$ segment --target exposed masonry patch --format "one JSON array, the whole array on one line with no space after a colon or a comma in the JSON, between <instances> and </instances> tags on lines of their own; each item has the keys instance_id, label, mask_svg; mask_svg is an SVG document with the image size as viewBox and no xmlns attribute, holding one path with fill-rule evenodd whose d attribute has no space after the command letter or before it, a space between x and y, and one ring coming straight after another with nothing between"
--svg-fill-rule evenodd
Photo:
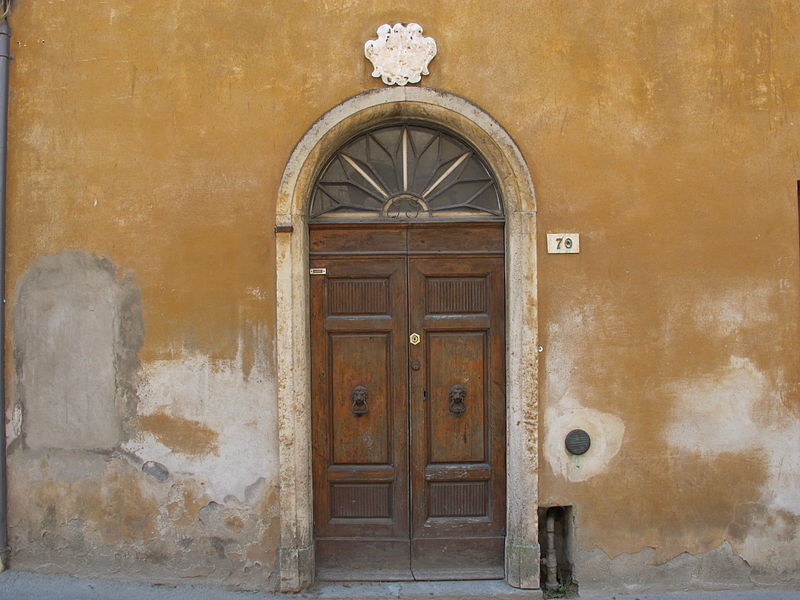
<instances>
[{"instance_id":1,"label":"exposed masonry patch","mask_svg":"<svg viewBox=\"0 0 800 600\"><path fill-rule=\"evenodd\" d=\"M108 260L85 252L66 251L38 259L20 279L13 314L14 354L16 389L15 424L10 433L17 436L31 449L55 448L68 449L110 449L126 439L125 418L135 412L138 353L143 341L143 327L139 291L132 285L131 276L121 277L117 268Z\"/></svg>"}]
</instances>

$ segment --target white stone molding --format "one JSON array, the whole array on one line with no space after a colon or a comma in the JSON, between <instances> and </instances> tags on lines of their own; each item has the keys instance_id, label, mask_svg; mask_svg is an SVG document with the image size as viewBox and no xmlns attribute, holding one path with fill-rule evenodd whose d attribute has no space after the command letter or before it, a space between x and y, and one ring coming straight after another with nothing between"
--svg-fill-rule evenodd
<instances>
[{"instance_id":1,"label":"white stone molding","mask_svg":"<svg viewBox=\"0 0 800 600\"><path fill-rule=\"evenodd\" d=\"M409 83L418 83L423 75L429 75L428 65L438 52L434 38L422 36L423 28L415 23L407 24L397 23L393 27L387 24L381 25L377 30L378 39L366 41L364 50L366 58L372 62L374 68L372 77L380 77L385 84L404 86Z\"/></svg>"},{"instance_id":2,"label":"white stone molding","mask_svg":"<svg viewBox=\"0 0 800 600\"><path fill-rule=\"evenodd\" d=\"M375 90L354 96L330 110L311 127L293 150L282 176L276 208L276 274L277 324L276 347L281 523L280 576L282 591L297 592L312 584L314 577L314 558L311 447L309 316L308 295L308 205L318 167L342 144L360 131L384 120L413 119L447 127L472 144L478 150L494 172L503 197L506 219L506 330L507 450L506 581L515 588L539 588L538 503L538 414L536 209L534 191L529 171L521 152L506 131L486 111L458 96L434 89L414 87L394 87Z\"/></svg>"}]
</instances>

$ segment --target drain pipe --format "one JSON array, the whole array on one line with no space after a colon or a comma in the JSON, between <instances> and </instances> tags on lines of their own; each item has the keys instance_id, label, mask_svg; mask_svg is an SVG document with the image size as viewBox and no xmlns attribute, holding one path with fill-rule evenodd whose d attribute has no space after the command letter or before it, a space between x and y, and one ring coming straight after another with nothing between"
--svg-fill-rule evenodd
<instances>
[{"instance_id":1,"label":"drain pipe","mask_svg":"<svg viewBox=\"0 0 800 600\"><path fill-rule=\"evenodd\" d=\"M5 249L6 245L5 234L6 180L8 107L10 44L10 29L6 18L10 9L10 0L5 0L2 5L4 10L0 24L0 418L0 479L0 573L8 567L10 549L8 543L6 449L5 420L6 408L5 385L5 305L6 301L5 278Z\"/></svg>"},{"instance_id":2,"label":"drain pipe","mask_svg":"<svg viewBox=\"0 0 800 600\"><path fill-rule=\"evenodd\" d=\"M548 508L546 515L546 539L547 539L545 564L546 570L546 590L552 590L558 588L557 563L557 557L555 545L555 520L556 508Z\"/></svg>"}]
</instances>

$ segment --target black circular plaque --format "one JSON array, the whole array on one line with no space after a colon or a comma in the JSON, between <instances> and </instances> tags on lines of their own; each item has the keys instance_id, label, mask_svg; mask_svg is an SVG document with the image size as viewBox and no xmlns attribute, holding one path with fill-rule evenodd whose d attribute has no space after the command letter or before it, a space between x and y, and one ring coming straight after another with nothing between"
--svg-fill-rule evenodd
<instances>
[{"instance_id":1,"label":"black circular plaque","mask_svg":"<svg viewBox=\"0 0 800 600\"><path fill-rule=\"evenodd\" d=\"M565 444L567 451L574 455L581 455L587 452L591 445L591 440L589 434L585 431L581 429L575 429L568 433L565 439Z\"/></svg>"}]
</instances>

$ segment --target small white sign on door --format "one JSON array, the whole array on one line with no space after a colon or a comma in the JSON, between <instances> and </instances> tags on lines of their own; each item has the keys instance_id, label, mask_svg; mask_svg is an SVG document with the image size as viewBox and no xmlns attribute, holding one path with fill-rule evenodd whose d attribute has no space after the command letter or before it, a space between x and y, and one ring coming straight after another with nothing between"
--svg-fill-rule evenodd
<instances>
[{"instance_id":1,"label":"small white sign on door","mask_svg":"<svg viewBox=\"0 0 800 600\"><path fill-rule=\"evenodd\" d=\"M551 254L558 253L580 253L579 233L547 233L547 252Z\"/></svg>"}]
</instances>

